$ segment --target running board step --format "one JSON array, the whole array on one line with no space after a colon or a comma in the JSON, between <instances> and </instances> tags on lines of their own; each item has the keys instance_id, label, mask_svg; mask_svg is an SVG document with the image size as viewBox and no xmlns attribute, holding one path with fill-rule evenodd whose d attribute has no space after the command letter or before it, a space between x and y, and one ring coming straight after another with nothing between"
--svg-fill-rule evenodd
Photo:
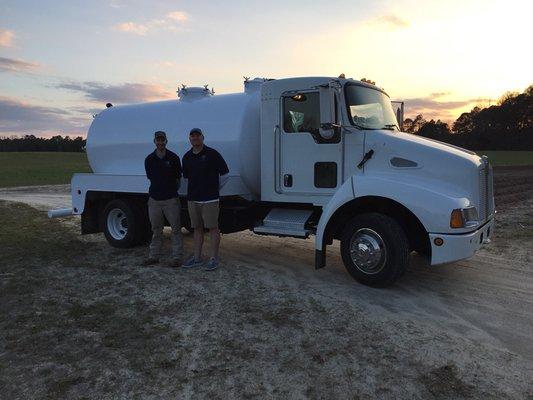
<instances>
[{"instance_id":1,"label":"running board step","mask_svg":"<svg viewBox=\"0 0 533 400\"><path fill-rule=\"evenodd\" d=\"M285 209L273 208L261 223L263 224L258 226L253 229L254 233L282 236L290 236L306 238L310 235L310 230L305 229L305 224L313 212L312 210L305 210Z\"/></svg>"}]
</instances>

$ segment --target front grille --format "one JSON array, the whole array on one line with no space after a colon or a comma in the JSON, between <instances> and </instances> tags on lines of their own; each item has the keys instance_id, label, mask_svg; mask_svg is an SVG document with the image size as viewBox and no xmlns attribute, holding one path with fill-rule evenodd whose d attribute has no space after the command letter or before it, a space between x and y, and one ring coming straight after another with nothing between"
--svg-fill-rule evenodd
<instances>
[{"instance_id":1,"label":"front grille","mask_svg":"<svg viewBox=\"0 0 533 400\"><path fill-rule=\"evenodd\" d=\"M481 221L485 221L492 216L494 211L493 192L493 176L492 167L484 156L482 165L480 166L479 175L479 197L480 201L479 208L479 216Z\"/></svg>"}]
</instances>

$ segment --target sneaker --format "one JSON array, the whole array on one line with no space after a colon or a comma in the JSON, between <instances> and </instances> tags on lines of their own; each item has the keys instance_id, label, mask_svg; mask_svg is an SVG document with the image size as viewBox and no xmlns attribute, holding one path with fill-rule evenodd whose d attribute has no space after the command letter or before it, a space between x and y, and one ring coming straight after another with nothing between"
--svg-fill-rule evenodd
<instances>
[{"instance_id":1,"label":"sneaker","mask_svg":"<svg viewBox=\"0 0 533 400\"><path fill-rule=\"evenodd\" d=\"M212 257L209 261L204 268L204 270L209 271L217 269L219 265L219 260Z\"/></svg>"},{"instance_id":2,"label":"sneaker","mask_svg":"<svg viewBox=\"0 0 533 400\"><path fill-rule=\"evenodd\" d=\"M195 259L194 255L189 258L182 264L182 268L191 268L198 267L203 265L203 262L200 260Z\"/></svg>"},{"instance_id":3,"label":"sneaker","mask_svg":"<svg viewBox=\"0 0 533 400\"><path fill-rule=\"evenodd\" d=\"M156 264L160 263L159 262L159 258L151 257L150 257L146 259L141 263L145 266L148 266Z\"/></svg>"}]
</instances>

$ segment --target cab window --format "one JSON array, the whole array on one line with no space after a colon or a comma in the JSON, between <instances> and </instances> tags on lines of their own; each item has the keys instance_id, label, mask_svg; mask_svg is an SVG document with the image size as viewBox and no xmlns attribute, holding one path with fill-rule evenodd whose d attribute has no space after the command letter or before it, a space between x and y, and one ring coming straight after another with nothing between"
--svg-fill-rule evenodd
<instances>
[{"instance_id":1,"label":"cab window","mask_svg":"<svg viewBox=\"0 0 533 400\"><path fill-rule=\"evenodd\" d=\"M286 133L310 133L317 143L337 143L340 139L340 135L336 135L330 139L325 139L319 134L320 124L320 101L318 92L312 92L308 93L300 93L283 98L283 128Z\"/></svg>"}]
</instances>

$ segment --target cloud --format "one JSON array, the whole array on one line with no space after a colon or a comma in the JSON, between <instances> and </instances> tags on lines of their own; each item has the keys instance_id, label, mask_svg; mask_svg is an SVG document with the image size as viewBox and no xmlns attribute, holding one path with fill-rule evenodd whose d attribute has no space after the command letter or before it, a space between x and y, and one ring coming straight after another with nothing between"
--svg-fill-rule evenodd
<instances>
[{"instance_id":1,"label":"cloud","mask_svg":"<svg viewBox=\"0 0 533 400\"><path fill-rule=\"evenodd\" d=\"M162 30L174 32L183 31L183 24L189 20L189 15L183 11L176 10L166 14L164 18L149 20L143 23L139 23L131 21L117 24L112 27L113 30L121 32L143 36L158 30Z\"/></svg>"},{"instance_id":2,"label":"cloud","mask_svg":"<svg viewBox=\"0 0 533 400\"><path fill-rule=\"evenodd\" d=\"M435 93L430 93L429 97L433 98L437 98L449 95L451 93L449 92L433 92Z\"/></svg>"},{"instance_id":3,"label":"cloud","mask_svg":"<svg viewBox=\"0 0 533 400\"><path fill-rule=\"evenodd\" d=\"M109 3L109 6L116 9L121 8L124 6L120 1L115 0L111 0Z\"/></svg>"},{"instance_id":4,"label":"cloud","mask_svg":"<svg viewBox=\"0 0 533 400\"><path fill-rule=\"evenodd\" d=\"M13 44L13 40L15 36L14 32L10 30L2 29L0 29L0 47L11 47Z\"/></svg>"},{"instance_id":5,"label":"cloud","mask_svg":"<svg viewBox=\"0 0 533 400\"><path fill-rule=\"evenodd\" d=\"M169 19L171 19L180 22L185 22L189 20L188 14L182 11L174 11L167 13L166 17Z\"/></svg>"},{"instance_id":6,"label":"cloud","mask_svg":"<svg viewBox=\"0 0 533 400\"><path fill-rule=\"evenodd\" d=\"M148 26L142 24L138 24L133 22L126 22L115 25L114 28L115 30L127 33L130 33L139 35L144 36L148 31Z\"/></svg>"},{"instance_id":7,"label":"cloud","mask_svg":"<svg viewBox=\"0 0 533 400\"><path fill-rule=\"evenodd\" d=\"M26 61L22 60L3 57L0 57L0 72L32 72L40 68L40 64Z\"/></svg>"},{"instance_id":8,"label":"cloud","mask_svg":"<svg viewBox=\"0 0 533 400\"><path fill-rule=\"evenodd\" d=\"M404 28L409 26L411 24L405 20L393 14L387 14L380 16L369 21L371 24L375 24L384 25L390 28Z\"/></svg>"},{"instance_id":9,"label":"cloud","mask_svg":"<svg viewBox=\"0 0 533 400\"><path fill-rule=\"evenodd\" d=\"M436 99L449 95L449 92L437 92L435 93L430 93L427 97L410 98L404 99L406 115L415 115L422 114L427 119L439 119L447 121L454 120L458 114L457 111L468 106L472 107L481 100L486 100L484 99L469 99L449 101L440 101Z\"/></svg>"},{"instance_id":10,"label":"cloud","mask_svg":"<svg viewBox=\"0 0 533 400\"><path fill-rule=\"evenodd\" d=\"M47 107L29 104L18 100L6 97L0 97L0 132L12 134L31 134L38 135L69 134L84 135L91 121L90 115L85 118L73 115L69 112L63 109L54 107Z\"/></svg>"},{"instance_id":11,"label":"cloud","mask_svg":"<svg viewBox=\"0 0 533 400\"><path fill-rule=\"evenodd\" d=\"M116 85L111 85L99 82L66 82L55 86L59 88L83 93L88 100L102 102L108 102L122 104L134 103L157 100L161 100L174 97L174 93L165 89L161 86L153 84L137 83L127 83Z\"/></svg>"},{"instance_id":12,"label":"cloud","mask_svg":"<svg viewBox=\"0 0 533 400\"><path fill-rule=\"evenodd\" d=\"M179 64L173 61L162 61L152 64L155 65L156 67L167 68L174 68L178 66Z\"/></svg>"}]
</instances>

